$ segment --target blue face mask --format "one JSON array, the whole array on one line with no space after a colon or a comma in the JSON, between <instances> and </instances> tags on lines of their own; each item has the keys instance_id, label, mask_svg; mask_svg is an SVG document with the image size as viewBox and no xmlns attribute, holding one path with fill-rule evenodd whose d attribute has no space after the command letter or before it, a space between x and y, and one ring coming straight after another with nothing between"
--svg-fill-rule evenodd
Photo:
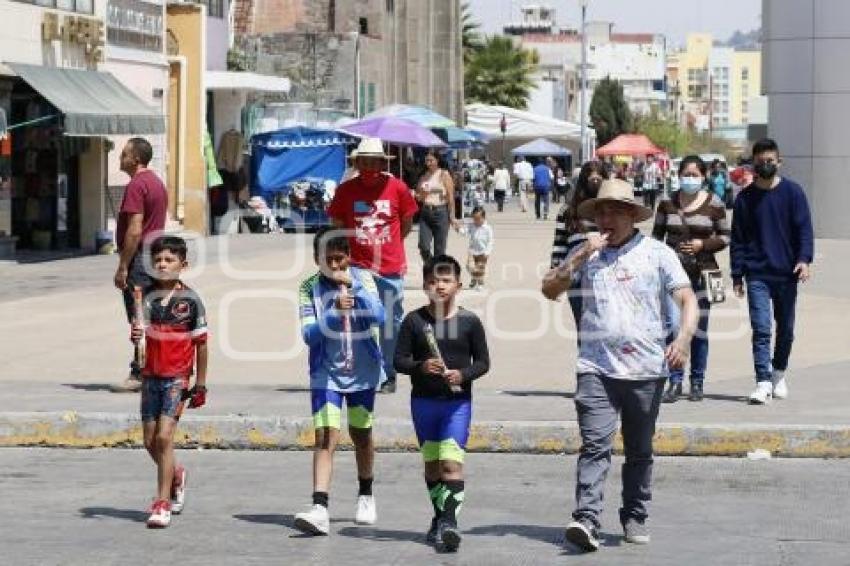
<instances>
[{"instance_id":1,"label":"blue face mask","mask_svg":"<svg viewBox=\"0 0 850 566\"><path fill-rule=\"evenodd\" d=\"M703 180L698 177L681 177L679 181L679 185L681 190L686 193L690 194L694 194L698 192L702 189L703 185Z\"/></svg>"}]
</instances>

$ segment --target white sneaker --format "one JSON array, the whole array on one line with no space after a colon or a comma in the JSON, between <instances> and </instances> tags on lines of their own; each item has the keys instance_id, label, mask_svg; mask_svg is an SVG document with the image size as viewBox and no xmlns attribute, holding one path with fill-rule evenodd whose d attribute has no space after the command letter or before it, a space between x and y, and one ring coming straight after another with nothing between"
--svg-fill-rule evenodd
<instances>
[{"instance_id":1,"label":"white sneaker","mask_svg":"<svg viewBox=\"0 0 850 566\"><path fill-rule=\"evenodd\" d=\"M309 511L295 514L294 527L302 532L315 535L327 535L329 532L329 514L327 508L322 505L314 504Z\"/></svg>"},{"instance_id":2,"label":"white sneaker","mask_svg":"<svg viewBox=\"0 0 850 566\"><path fill-rule=\"evenodd\" d=\"M184 507L188 475L186 469L181 466L175 468L171 500L171 511L175 514L180 514Z\"/></svg>"},{"instance_id":3,"label":"white sneaker","mask_svg":"<svg viewBox=\"0 0 850 566\"><path fill-rule=\"evenodd\" d=\"M375 501L373 495L359 495L357 502L357 507L355 517L355 523L362 525L371 525L375 524L377 518Z\"/></svg>"},{"instance_id":4,"label":"white sneaker","mask_svg":"<svg viewBox=\"0 0 850 566\"><path fill-rule=\"evenodd\" d=\"M772 375L772 385L773 389L772 394L775 399L786 399L788 396L788 389L785 377L785 373L784 370L775 370L774 368Z\"/></svg>"},{"instance_id":5,"label":"white sneaker","mask_svg":"<svg viewBox=\"0 0 850 566\"><path fill-rule=\"evenodd\" d=\"M749 404L765 404L769 402L773 393L773 384L769 381L759 381L756 388L750 395L749 400Z\"/></svg>"},{"instance_id":6,"label":"white sneaker","mask_svg":"<svg viewBox=\"0 0 850 566\"><path fill-rule=\"evenodd\" d=\"M169 502L165 500L156 500L152 505L150 509L150 515L147 521L147 526L150 528L164 528L170 526L171 516L171 507Z\"/></svg>"}]
</instances>

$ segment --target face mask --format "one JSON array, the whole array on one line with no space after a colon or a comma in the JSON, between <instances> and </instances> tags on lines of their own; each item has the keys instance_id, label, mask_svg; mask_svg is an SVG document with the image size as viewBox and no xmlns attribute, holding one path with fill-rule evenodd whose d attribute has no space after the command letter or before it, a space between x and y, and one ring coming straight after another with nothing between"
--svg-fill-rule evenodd
<instances>
[{"instance_id":1,"label":"face mask","mask_svg":"<svg viewBox=\"0 0 850 566\"><path fill-rule=\"evenodd\" d=\"M379 171L368 169L363 170L359 171L359 175L363 180L368 182L376 180L379 177L380 173Z\"/></svg>"},{"instance_id":2,"label":"face mask","mask_svg":"<svg viewBox=\"0 0 850 566\"><path fill-rule=\"evenodd\" d=\"M767 162L759 162L754 165L754 170L757 175L761 178L765 180L772 179L776 174L777 170L777 166L775 163Z\"/></svg>"},{"instance_id":3,"label":"face mask","mask_svg":"<svg viewBox=\"0 0 850 566\"><path fill-rule=\"evenodd\" d=\"M680 188L683 192L690 194L694 194L698 192L702 189L702 179L698 177L681 177L679 182Z\"/></svg>"}]
</instances>

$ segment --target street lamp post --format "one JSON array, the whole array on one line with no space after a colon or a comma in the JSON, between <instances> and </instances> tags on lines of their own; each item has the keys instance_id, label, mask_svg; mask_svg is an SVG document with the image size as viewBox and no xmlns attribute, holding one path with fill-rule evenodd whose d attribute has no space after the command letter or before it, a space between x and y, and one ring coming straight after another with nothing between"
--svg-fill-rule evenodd
<instances>
[{"instance_id":1,"label":"street lamp post","mask_svg":"<svg viewBox=\"0 0 850 566\"><path fill-rule=\"evenodd\" d=\"M580 96L580 140L579 165L583 164L585 160L586 146L587 114L586 87L587 77L586 73L587 67L587 50L586 27L586 13L588 0L580 0L581 14L581 62L580 75L581 87Z\"/></svg>"}]
</instances>

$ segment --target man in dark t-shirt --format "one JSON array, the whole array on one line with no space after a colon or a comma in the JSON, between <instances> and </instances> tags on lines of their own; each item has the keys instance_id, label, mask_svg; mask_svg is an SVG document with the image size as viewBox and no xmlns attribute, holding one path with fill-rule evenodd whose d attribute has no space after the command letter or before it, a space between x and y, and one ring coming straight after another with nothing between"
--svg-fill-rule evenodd
<instances>
[{"instance_id":1,"label":"man in dark t-shirt","mask_svg":"<svg viewBox=\"0 0 850 566\"><path fill-rule=\"evenodd\" d=\"M114 285L122 292L128 321L132 323L134 319L134 306L133 291L135 287L145 288L153 283L145 268L143 252L146 246L164 231L168 200L165 186L155 173L147 168L153 156L151 144L142 138L130 138L123 149L120 158L120 169L131 177L126 188L118 215L116 240L119 252L119 264L114 277ZM122 391L138 391L141 386L141 369L135 358L130 364L130 374L123 384L115 389Z\"/></svg>"}]
</instances>

